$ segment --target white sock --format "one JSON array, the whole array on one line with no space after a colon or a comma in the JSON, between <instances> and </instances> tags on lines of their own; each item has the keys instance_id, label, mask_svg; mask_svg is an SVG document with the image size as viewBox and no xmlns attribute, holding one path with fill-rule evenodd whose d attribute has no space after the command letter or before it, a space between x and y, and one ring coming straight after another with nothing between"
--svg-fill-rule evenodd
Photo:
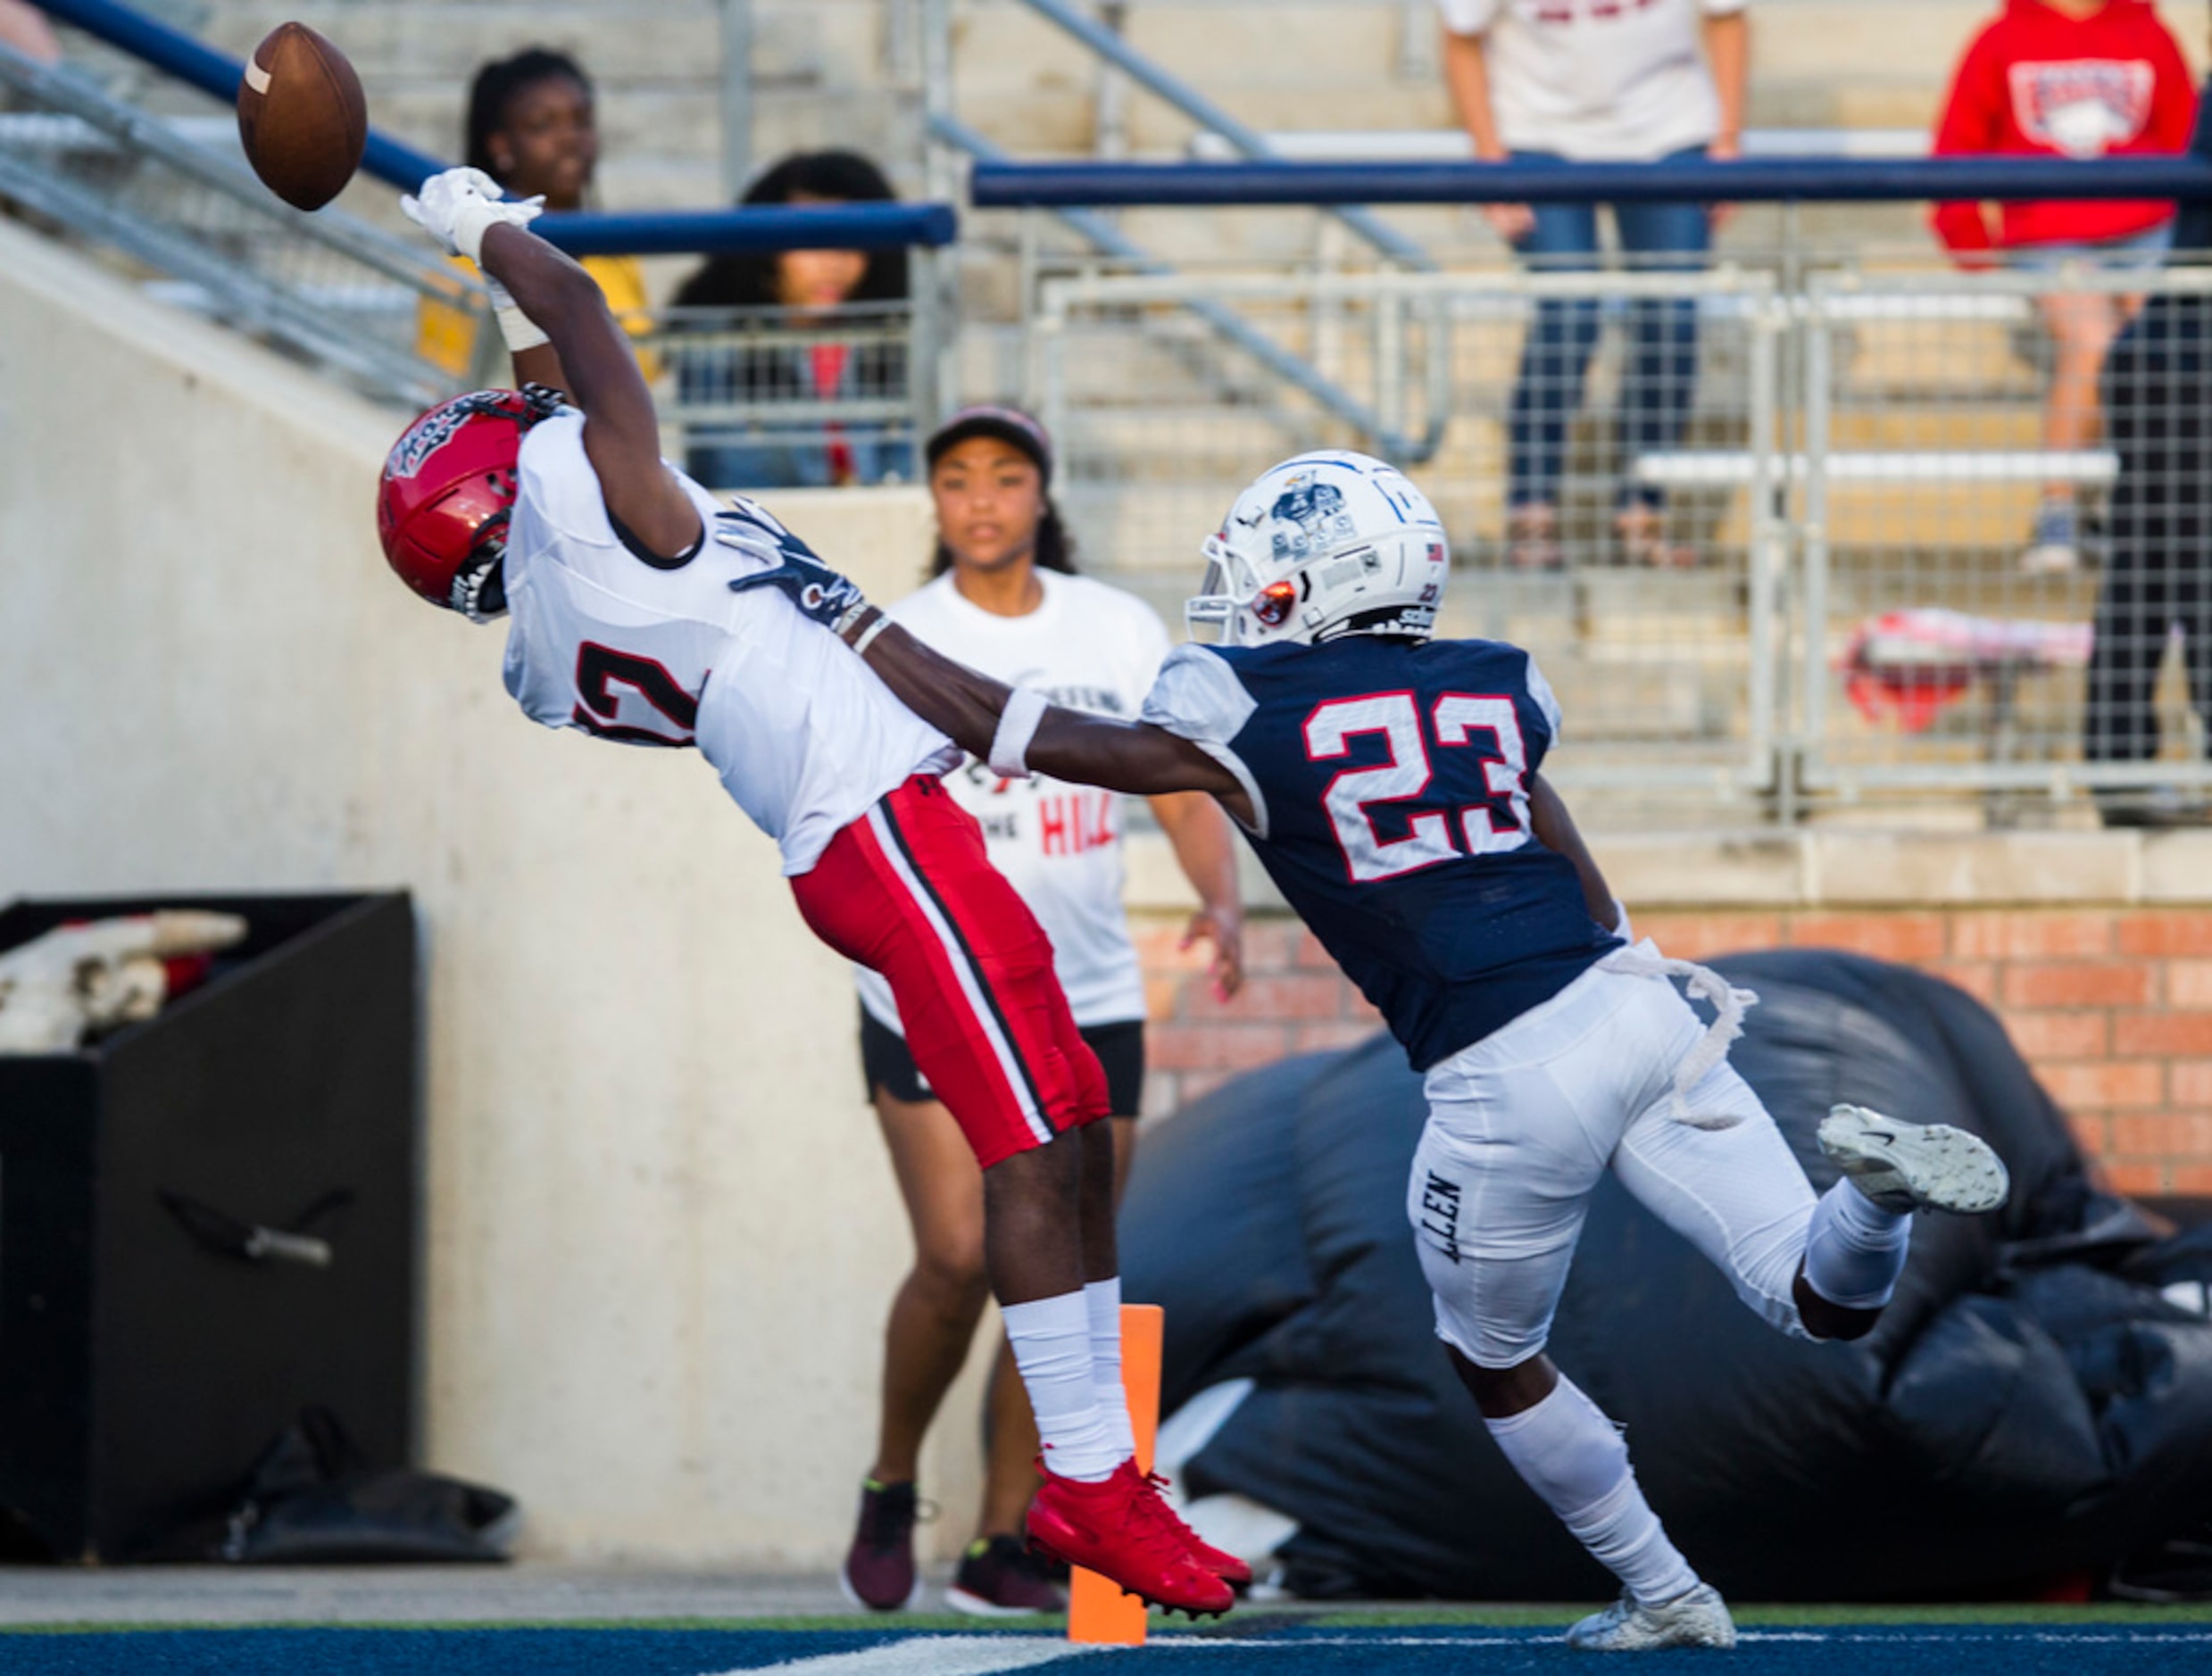
<instances>
[{"instance_id":1,"label":"white sock","mask_svg":"<svg viewBox=\"0 0 2212 1676\"><path fill-rule=\"evenodd\" d=\"M1815 1206L1809 1230L1803 1268L1807 1283L1823 1298L1843 1308L1873 1309L1888 1304L1908 1258L1911 1225L1910 1213L1892 1212L1875 1204L1846 1177L1834 1182Z\"/></svg>"},{"instance_id":2,"label":"white sock","mask_svg":"<svg viewBox=\"0 0 2212 1676\"><path fill-rule=\"evenodd\" d=\"M1585 1394L1562 1374L1553 1392L1528 1410L1501 1420L1485 1419L1485 1424L1517 1472L1592 1556L1612 1571L1639 1604L1654 1605L1675 1599L1697 1585L1698 1576L1670 1541L1637 1484L1620 1431Z\"/></svg>"},{"instance_id":3,"label":"white sock","mask_svg":"<svg viewBox=\"0 0 2212 1676\"><path fill-rule=\"evenodd\" d=\"M1008 1339L1032 1405L1046 1467L1058 1476L1090 1482L1103 1481L1127 1456L1115 1450L1112 1433L1100 1405L1093 1375L1089 1310L1084 1294L1077 1291L1002 1307Z\"/></svg>"},{"instance_id":4,"label":"white sock","mask_svg":"<svg viewBox=\"0 0 2212 1676\"><path fill-rule=\"evenodd\" d=\"M1135 1449L1123 1377L1120 1327L1121 1284L1118 1277L1087 1283L1083 1290L1088 1315L1093 1381L1110 1435L1122 1459L1134 1457Z\"/></svg>"}]
</instances>

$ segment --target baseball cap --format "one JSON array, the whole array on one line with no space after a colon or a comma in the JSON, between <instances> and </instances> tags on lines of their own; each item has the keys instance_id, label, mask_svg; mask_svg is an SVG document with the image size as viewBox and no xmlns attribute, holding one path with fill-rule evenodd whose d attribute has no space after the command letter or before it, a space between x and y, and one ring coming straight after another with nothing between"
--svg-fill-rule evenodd
<instances>
[{"instance_id":1,"label":"baseball cap","mask_svg":"<svg viewBox=\"0 0 2212 1676\"><path fill-rule=\"evenodd\" d=\"M961 409L929 436L925 448L926 463L933 469L944 454L964 441L982 436L1002 441L1031 459L1048 487L1053 472L1052 442L1044 427L1030 416L1010 406L984 403Z\"/></svg>"}]
</instances>

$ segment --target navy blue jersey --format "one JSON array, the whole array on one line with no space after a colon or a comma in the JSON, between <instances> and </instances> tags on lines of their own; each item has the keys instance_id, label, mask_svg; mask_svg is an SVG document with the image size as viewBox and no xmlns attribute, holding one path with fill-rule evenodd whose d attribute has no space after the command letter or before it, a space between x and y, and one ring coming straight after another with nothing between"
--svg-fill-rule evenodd
<instances>
[{"instance_id":1,"label":"navy blue jersey","mask_svg":"<svg viewBox=\"0 0 2212 1676\"><path fill-rule=\"evenodd\" d=\"M1559 731L1557 702L1526 651L1485 640L1415 643L1353 635L1317 646L1182 646L1168 659L1145 706L1144 719L1197 743L1237 774L1252 802L1257 824L1247 834L1283 894L1387 1022L1418 1071L1470 1045L1561 990L1620 942L1592 920L1573 864L1535 840L1529 817L1528 787Z\"/></svg>"}]
</instances>

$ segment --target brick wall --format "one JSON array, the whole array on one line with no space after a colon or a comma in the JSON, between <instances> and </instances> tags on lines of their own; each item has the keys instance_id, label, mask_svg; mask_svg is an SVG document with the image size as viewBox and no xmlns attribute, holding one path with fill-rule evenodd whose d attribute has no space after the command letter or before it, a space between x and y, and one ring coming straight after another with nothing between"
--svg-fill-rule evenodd
<instances>
[{"instance_id":1,"label":"brick wall","mask_svg":"<svg viewBox=\"0 0 2212 1676\"><path fill-rule=\"evenodd\" d=\"M1671 954L1689 959L1776 947L1833 947L1911 965L1947 978L1990 1006L2121 1191L2212 1193L2212 909L2072 906L2063 908L1694 909L1676 906L1635 914L1635 927ZM1138 931L1152 1016L1147 1113L1165 1114L1238 1073L1293 1052L1351 1044L1379 1027L1379 1022L1302 926L1283 917L1255 917L1248 927L1246 992L1224 1007L1202 981L1203 950L1178 953L1179 924L1148 915Z\"/></svg>"}]
</instances>

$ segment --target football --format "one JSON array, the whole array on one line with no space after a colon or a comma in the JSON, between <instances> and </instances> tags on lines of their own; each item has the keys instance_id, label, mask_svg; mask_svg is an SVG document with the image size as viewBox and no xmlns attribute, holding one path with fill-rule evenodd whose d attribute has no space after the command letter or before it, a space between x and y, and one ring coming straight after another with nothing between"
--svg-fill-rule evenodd
<instances>
[{"instance_id":1,"label":"football","mask_svg":"<svg viewBox=\"0 0 2212 1676\"><path fill-rule=\"evenodd\" d=\"M245 153L260 179L287 203L305 212L318 209L334 198L351 178L363 156L367 135L366 104L361 83L350 62L330 41L302 23L283 22L259 44L245 67L237 98L238 122Z\"/></svg>"}]
</instances>

